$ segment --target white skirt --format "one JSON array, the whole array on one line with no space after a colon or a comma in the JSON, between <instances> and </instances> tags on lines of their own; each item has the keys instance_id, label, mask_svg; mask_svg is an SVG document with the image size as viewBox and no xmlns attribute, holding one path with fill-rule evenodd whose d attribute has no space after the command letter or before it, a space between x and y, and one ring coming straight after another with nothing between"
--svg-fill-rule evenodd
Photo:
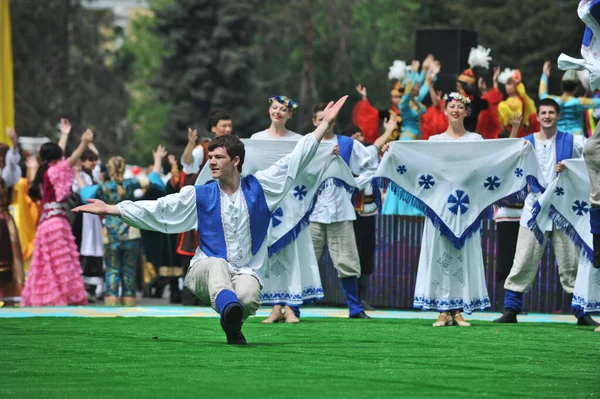
<instances>
[{"instance_id":1,"label":"white skirt","mask_svg":"<svg viewBox=\"0 0 600 399\"><path fill-rule=\"evenodd\" d=\"M450 241L440 234L428 218L424 225L423 238L418 267L414 303L414 307L425 310L444 311L463 309L464 312L469 314L475 310L484 310L491 306L486 285L480 231L475 233L466 241L464 246L461 250L457 250Z\"/></svg>"},{"instance_id":2,"label":"white skirt","mask_svg":"<svg viewBox=\"0 0 600 399\"><path fill-rule=\"evenodd\" d=\"M318 265L310 234L310 230L306 228L299 235L297 239L282 250L269 258L266 266L261 274L263 287L261 295L261 305L279 305L298 306L323 298L323 292Z\"/></svg>"},{"instance_id":3,"label":"white skirt","mask_svg":"<svg viewBox=\"0 0 600 399\"><path fill-rule=\"evenodd\" d=\"M584 253L581 253L579 259L579 263L572 301L572 305L582 307L586 313L596 312L600 311L600 269L595 269L592 264L587 258Z\"/></svg>"}]
</instances>

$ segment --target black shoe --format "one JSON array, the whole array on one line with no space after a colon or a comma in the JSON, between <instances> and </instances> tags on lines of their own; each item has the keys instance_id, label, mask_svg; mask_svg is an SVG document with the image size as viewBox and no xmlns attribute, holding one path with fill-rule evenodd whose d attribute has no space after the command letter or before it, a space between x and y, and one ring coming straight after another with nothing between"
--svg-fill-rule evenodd
<instances>
[{"instance_id":1,"label":"black shoe","mask_svg":"<svg viewBox=\"0 0 600 399\"><path fill-rule=\"evenodd\" d=\"M223 330L227 333L235 333L241 330L243 314L243 307L240 303L234 302L226 306L221 317L221 323Z\"/></svg>"},{"instance_id":2,"label":"black shoe","mask_svg":"<svg viewBox=\"0 0 600 399\"><path fill-rule=\"evenodd\" d=\"M247 342L241 330L235 333L226 333L227 339L227 344L232 345L247 345Z\"/></svg>"},{"instance_id":3,"label":"black shoe","mask_svg":"<svg viewBox=\"0 0 600 399\"><path fill-rule=\"evenodd\" d=\"M358 319L371 319L371 317L367 315L364 311L362 311L354 315L350 316L349 317L349 318Z\"/></svg>"},{"instance_id":4,"label":"black shoe","mask_svg":"<svg viewBox=\"0 0 600 399\"><path fill-rule=\"evenodd\" d=\"M516 311L510 309L506 309L501 317L493 321L493 322L498 323L516 323L518 322L517 317L517 312L514 312Z\"/></svg>"},{"instance_id":5,"label":"black shoe","mask_svg":"<svg viewBox=\"0 0 600 399\"><path fill-rule=\"evenodd\" d=\"M366 300L361 300L360 302L364 310L372 311L376 309L375 308L369 304Z\"/></svg>"},{"instance_id":6,"label":"black shoe","mask_svg":"<svg viewBox=\"0 0 600 399\"><path fill-rule=\"evenodd\" d=\"M593 319L590 315L586 314L582 317L578 318L577 325L580 326L592 326L597 327L595 326L600 326L600 323L599 323Z\"/></svg>"}]
</instances>

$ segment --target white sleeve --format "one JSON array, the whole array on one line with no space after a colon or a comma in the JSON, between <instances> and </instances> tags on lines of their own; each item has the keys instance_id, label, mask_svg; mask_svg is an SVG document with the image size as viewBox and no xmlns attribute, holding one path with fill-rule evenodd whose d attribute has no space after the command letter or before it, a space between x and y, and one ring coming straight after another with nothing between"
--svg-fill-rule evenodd
<instances>
[{"instance_id":1,"label":"white sleeve","mask_svg":"<svg viewBox=\"0 0 600 399\"><path fill-rule=\"evenodd\" d=\"M101 166L101 162L102 161L98 160L93 170L92 171L92 175L95 182L100 182L101 180L102 175Z\"/></svg>"},{"instance_id":2,"label":"white sleeve","mask_svg":"<svg viewBox=\"0 0 600 399\"><path fill-rule=\"evenodd\" d=\"M581 158L583 155L583 150L588 139L583 136L581 136L575 135L574 137L572 158Z\"/></svg>"},{"instance_id":3,"label":"white sleeve","mask_svg":"<svg viewBox=\"0 0 600 399\"><path fill-rule=\"evenodd\" d=\"M179 193L168 195L153 201L124 201L117 204L124 222L131 226L136 227L140 229L160 232L168 234L185 232L193 230L197 228L198 220L196 210L196 198L194 186L184 186Z\"/></svg>"},{"instance_id":4,"label":"white sleeve","mask_svg":"<svg viewBox=\"0 0 600 399\"><path fill-rule=\"evenodd\" d=\"M355 141L352 149L352 153L350 159L350 169L353 174L357 176L355 179L359 189L363 190L373 178L377 170L379 161L377 151L375 146L370 146L374 147L374 151L370 149L370 147L366 147L359 142Z\"/></svg>"},{"instance_id":5,"label":"white sleeve","mask_svg":"<svg viewBox=\"0 0 600 399\"><path fill-rule=\"evenodd\" d=\"M21 178L22 172L19 163L20 159L20 155L18 151L17 152L14 146L7 151L5 158L5 166L2 172L2 177L7 187L11 187L18 183Z\"/></svg>"},{"instance_id":6,"label":"white sleeve","mask_svg":"<svg viewBox=\"0 0 600 399\"><path fill-rule=\"evenodd\" d=\"M317 152L319 142L315 140L313 134L306 134L296 145L291 153L282 158L266 170L258 171L255 175L263 189L268 207L272 211L277 208L280 203L291 188L296 177L300 172L304 170L314 157Z\"/></svg>"},{"instance_id":7,"label":"white sleeve","mask_svg":"<svg viewBox=\"0 0 600 399\"><path fill-rule=\"evenodd\" d=\"M191 165L184 162L182 158L181 162L183 167L183 172L187 174L194 174L200 172L200 168L204 159L204 150L202 146L197 146L192 152L192 156L193 160Z\"/></svg>"}]
</instances>

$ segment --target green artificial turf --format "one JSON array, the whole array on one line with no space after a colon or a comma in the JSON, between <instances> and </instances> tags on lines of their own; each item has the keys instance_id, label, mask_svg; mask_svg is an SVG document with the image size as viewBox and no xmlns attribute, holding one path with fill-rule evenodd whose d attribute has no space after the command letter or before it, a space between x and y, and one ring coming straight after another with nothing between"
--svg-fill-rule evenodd
<instances>
[{"instance_id":1,"label":"green artificial turf","mask_svg":"<svg viewBox=\"0 0 600 399\"><path fill-rule=\"evenodd\" d=\"M0 319L0 398L169 398L173 397L206 398L289 398L472 397L528 397L583 398L600 396L600 335L591 329L562 324L525 323L509 326L476 321L471 328L432 328L430 320L356 320L325 318L304 319L299 325L262 325L257 317L248 321L243 329L250 344L245 347L227 346L217 318L44 318Z\"/></svg>"}]
</instances>

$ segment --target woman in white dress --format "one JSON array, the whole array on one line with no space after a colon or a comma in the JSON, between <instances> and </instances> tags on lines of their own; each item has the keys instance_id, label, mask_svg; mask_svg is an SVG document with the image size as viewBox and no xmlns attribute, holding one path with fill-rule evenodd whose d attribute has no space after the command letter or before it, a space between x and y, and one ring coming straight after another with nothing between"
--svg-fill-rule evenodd
<instances>
[{"instance_id":1,"label":"woman in white dress","mask_svg":"<svg viewBox=\"0 0 600 399\"><path fill-rule=\"evenodd\" d=\"M304 229L298 236L296 240L280 251L270 256L268 260L267 271L262 277L263 288L261 295L261 305L273 306L271 313L262 323L267 324L282 322L294 324L299 323L300 308L303 304L323 298L323 291L320 278L318 264L313 247L309 229ZM269 100L269 114L271 121L269 128L252 135L250 139L269 140L287 140L298 141L304 136L287 129L286 124L292 118L293 110L297 108L297 103L285 96L271 96Z\"/></svg>"},{"instance_id":2,"label":"woman in white dress","mask_svg":"<svg viewBox=\"0 0 600 399\"><path fill-rule=\"evenodd\" d=\"M425 224L418 268L415 292L414 306L421 309L441 312L433 326L437 327L457 324L464 327L471 326L462 316L462 310L469 314L474 310L483 310L491 305L486 286L480 234L474 234L466 240L464 247L459 250L435 228L432 222L428 218ZM443 133L432 136L428 140L437 141L464 140L483 140L482 136L476 133L466 131L464 124L464 118L469 115L470 100L458 93L453 92L446 96L445 112L449 121L448 129Z\"/></svg>"}]
</instances>

